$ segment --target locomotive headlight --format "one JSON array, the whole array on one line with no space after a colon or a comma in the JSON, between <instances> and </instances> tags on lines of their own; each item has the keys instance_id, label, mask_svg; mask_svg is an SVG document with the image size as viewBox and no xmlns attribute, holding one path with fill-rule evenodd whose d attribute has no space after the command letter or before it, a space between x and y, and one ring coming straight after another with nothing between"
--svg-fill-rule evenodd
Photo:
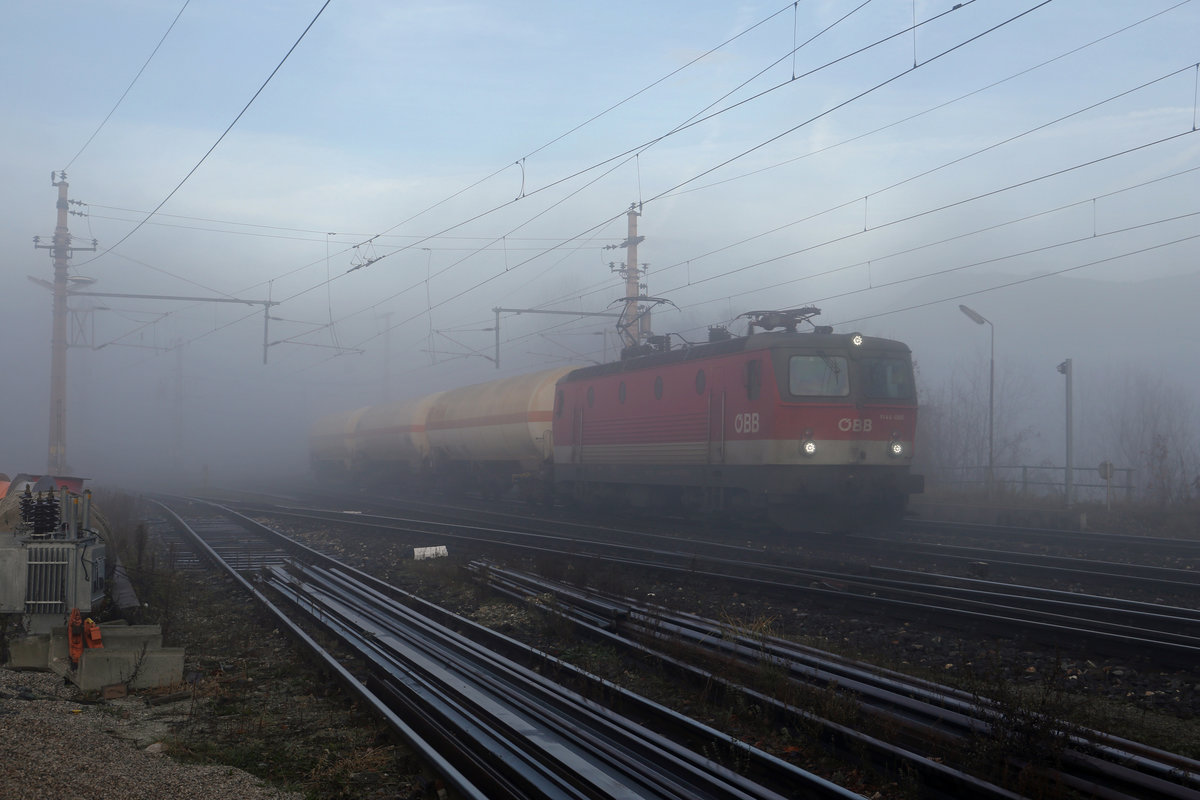
<instances>
[{"instance_id":1,"label":"locomotive headlight","mask_svg":"<svg viewBox=\"0 0 1200 800\"><path fill-rule=\"evenodd\" d=\"M815 442L808 440L801 443L801 452L806 456L811 456L815 455L817 448Z\"/></svg>"},{"instance_id":2,"label":"locomotive headlight","mask_svg":"<svg viewBox=\"0 0 1200 800\"><path fill-rule=\"evenodd\" d=\"M889 454L893 457L901 457L904 453L904 447L902 443L898 441L892 441L889 446Z\"/></svg>"},{"instance_id":3,"label":"locomotive headlight","mask_svg":"<svg viewBox=\"0 0 1200 800\"><path fill-rule=\"evenodd\" d=\"M850 340L853 346L858 347L863 346L864 338L862 334L857 332L852 334Z\"/></svg>"}]
</instances>

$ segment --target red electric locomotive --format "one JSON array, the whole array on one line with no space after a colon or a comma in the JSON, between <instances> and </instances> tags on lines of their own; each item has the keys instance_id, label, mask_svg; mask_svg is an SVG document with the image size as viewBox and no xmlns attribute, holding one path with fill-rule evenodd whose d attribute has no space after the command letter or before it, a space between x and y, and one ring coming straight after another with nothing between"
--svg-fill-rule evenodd
<instances>
[{"instance_id":1,"label":"red electric locomotive","mask_svg":"<svg viewBox=\"0 0 1200 800\"><path fill-rule=\"evenodd\" d=\"M816 308L753 313L748 337L734 338L719 328L709 342L573 371L558 381L553 420L553 479L559 493L584 502L727 512L736 516L760 515L790 530L837 529L901 517L909 494L923 491L922 477L911 473L917 408L910 349L901 342L853 333L835 335L829 327L811 325Z\"/></svg>"},{"instance_id":2,"label":"red electric locomotive","mask_svg":"<svg viewBox=\"0 0 1200 800\"><path fill-rule=\"evenodd\" d=\"M495 495L519 484L527 495L633 508L678 509L768 519L789 530L842 529L901 516L909 494L922 491L922 479L910 473L917 411L910 349L899 341L836 333L810 323L817 309L751 313L750 335L738 338L714 328L707 343L672 349L668 337L618 362L582 368L561 368L458 388L413 401L354 411L318 420L312 432L312 463L317 474Z\"/></svg>"}]
</instances>

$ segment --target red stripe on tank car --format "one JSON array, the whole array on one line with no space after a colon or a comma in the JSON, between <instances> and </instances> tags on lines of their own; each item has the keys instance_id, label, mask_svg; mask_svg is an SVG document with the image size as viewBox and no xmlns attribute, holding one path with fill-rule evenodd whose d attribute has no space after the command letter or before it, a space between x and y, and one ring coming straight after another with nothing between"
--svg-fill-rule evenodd
<instances>
[{"instance_id":1,"label":"red stripe on tank car","mask_svg":"<svg viewBox=\"0 0 1200 800\"><path fill-rule=\"evenodd\" d=\"M420 425L410 425L394 426L383 428L372 428L361 431L356 431L354 436L361 438L365 436L385 435L401 433L425 432L426 426L422 424Z\"/></svg>"},{"instance_id":2,"label":"red stripe on tank car","mask_svg":"<svg viewBox=\"0 0 1200 800\"><path fill-rule=\"evenodd\" d=\"M450 420L430 420L427 426L427 430L445 430L519 423L551 422L552 412L548 410L538 410L524 413L521 412Z\"/></svg>"}]
</instances>

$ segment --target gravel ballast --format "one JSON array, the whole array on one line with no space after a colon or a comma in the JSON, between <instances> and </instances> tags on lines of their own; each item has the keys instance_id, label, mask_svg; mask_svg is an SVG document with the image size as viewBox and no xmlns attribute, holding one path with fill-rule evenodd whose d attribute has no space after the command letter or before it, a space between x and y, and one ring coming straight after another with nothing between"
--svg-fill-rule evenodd
<instances>
[{"instance_id":1,"label":"gravel ballast","mask_svg":"<svg viewBox=\"0 0 1200 800\"><path fill-rule=\"evenodd\" d=\"M301 794L280 792L247 773L228 766L180 764L161 752L165 744L154 733L167 730L169 717L180 712L169 705L149 707L143 699L132 697L101 703L82 703L77 689L54 674L0 669L0 796L12 800L215 800L229 799L276 800L303 798Z\"/></svg>"}]
</instances>

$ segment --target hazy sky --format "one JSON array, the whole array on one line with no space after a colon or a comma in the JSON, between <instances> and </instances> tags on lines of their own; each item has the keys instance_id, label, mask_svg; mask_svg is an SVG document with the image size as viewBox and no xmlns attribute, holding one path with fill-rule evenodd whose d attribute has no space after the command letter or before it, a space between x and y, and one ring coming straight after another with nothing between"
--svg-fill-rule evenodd
<instances>
[{"instance_id":1,"label":"hazy sky","mask_svg":"<svg viewBox=\"0 0 1200 800\"><path fill-rule=\"evenodd\" d=\"M65 170L81 215L70 220L77 245L97 238L100 250L74 256L72 274L96 278L95 291L275 300L264 367L262 307L104 298L72 300L74 308L101 307L86 320L89 349L72 349L67 454L82 470L103 463L114 442L142 438L162 452L178 437L191 447L216 424L252 454L261 450L243 431L282 441L314 414L380 401L388 379L393 398L492 378L493 306L605 311L624 289L608 265L624 259L625 209L639 201L649 292L676 304L655 314L655 330L695 339L748 309L818 304L825 321L910 341L922 363L978 354L987 340L956 308L963 301L996 322L998 357L1017 327L1056 340L1093 335L1053 312L1034 318L1024 300L1040 284L1001 288L1029 276L1054 273L1086 281L1146 281L1196 272L1200 154L1197 120L1200 7L1195 2L874 0L784 3L546 3L262 2L114 0L110 2L5 3L0 45L1 316L9 333L2 357L7 415L0 429L0 471L44 461L50 300L26 275L51 278L51 262L31 237L52 235L56 216L50 170ZM599 321L526 315L502 323L503 372L611 357L616 338ZM1162 318L1163 334L1195 323Z\"/></svg>"}]
</instances>

